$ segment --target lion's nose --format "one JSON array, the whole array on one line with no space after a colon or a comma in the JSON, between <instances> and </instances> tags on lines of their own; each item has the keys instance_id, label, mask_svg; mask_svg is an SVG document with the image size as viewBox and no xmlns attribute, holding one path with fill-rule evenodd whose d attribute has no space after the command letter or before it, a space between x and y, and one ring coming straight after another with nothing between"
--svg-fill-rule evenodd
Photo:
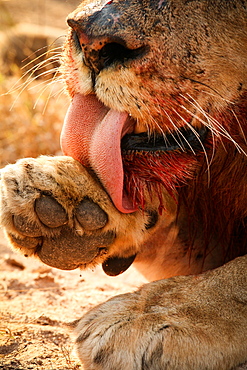
<instances>
[{"instance_id":1,"label":"lion's nose","mask_svg":"<svg viewBox=\"0 0 247 370\"><path fill-rule=\"evenodd\" d=\"M98 37L88 36L87 33L80 27L80 22L73 19L68 19L67 22L69 26L73 29L74 33L74 40L77 46L82 50L83 54L84 63L97 74L104 69L113 66L126 63L127 61L135 59L142 55L144 51L144 47L140 47L132 49L126 47L126 42L122 38L114 36L96 36Z\"/></svg>"}]
</instances>

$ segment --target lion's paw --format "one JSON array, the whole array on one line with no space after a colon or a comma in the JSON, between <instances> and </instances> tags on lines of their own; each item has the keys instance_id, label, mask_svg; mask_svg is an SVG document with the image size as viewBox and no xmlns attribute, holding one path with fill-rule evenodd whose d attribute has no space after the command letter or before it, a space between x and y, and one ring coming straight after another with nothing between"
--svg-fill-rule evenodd
<instances>
[{"instance_id":1,"label":"lion's paw","mask_svg":"<svg viewBox=\"0 0 247 370\"><path fill-rule=\"evenodd\" d=\"M20 160L16 164L7 166L1 171L0 192L0 223L6 230L12 244L27 256L35 255L48 265L62 269L72 269L89 266L101 263L114 255L114 251L119 249L119 245L124 245L123 254L117 256L124 259L119 265L106 263L105 268L109 274L118 274L124 268L133 261L137 246L141 239L145 237L145 226L148 222L148 214L141 212L130 215L124 215L117 211L107 194L95 178L90 175L87 170L71 157L49 157L43 156L36 159L30 158Z\"/></svg>"},{"instance_id":2,"label":"lion's paw","mask_svg":"<svg viewBox=\"0 0 247 370\"><path fill-rule=\"evenodd\" d=\"M96 232L104 228L108 220L107 214L96 204L91 199L84 199L73 209L74 227L69 227L69 218L63 206L52 197L43 195L34 202L34 212L37 217L36 222L29 221L29 218L22 215L14 215L12 219L14 228L19 234L18 238L13 234L9 234L13 242L23 247L27 245L36 249L36 253L43 262L62 269L73 269L88 263L105 254L105 248L111 244L115 238L114 231ZM95 231L95 233L87 234L87 231ZM42 233L43 228L46 228L46 232Z\"/></svg>"},{"instance_id":3,"label":"lion's paw","mask_svg":"<svg viewBox=\"0 0 247 370\"><path fill-rule=\"evenodd\" d=\"M81 319L73 323L74 328L77 338L76 342L79 356L86 370L182 370L229 370L247 360L247 352L246 337L247 333L246 318L246 308L244 300L240 301L230 302L225 299L229 292L223 292L219 277L221 273L217 271L207 273L201 276L191 277L178 277L147 284L135 293L120 295L94 308ZM219 285L212 288L212 277Z\"/></svg>"}]
</instances>

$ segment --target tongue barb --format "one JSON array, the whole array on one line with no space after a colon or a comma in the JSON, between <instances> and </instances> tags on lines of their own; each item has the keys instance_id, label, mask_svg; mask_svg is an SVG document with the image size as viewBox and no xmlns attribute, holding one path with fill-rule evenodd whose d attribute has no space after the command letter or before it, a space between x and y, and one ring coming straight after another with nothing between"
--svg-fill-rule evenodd
<instances>
[{"instance_id":1,"label":"tongue barb","mask_svg":"<svg viewBox=\"0 0 247 370\"><path fill-rule=\"evenodd\" d=\"M123 181L124 177L121 153L121 137L126 134L131 125L127 112L118 112L106 107L93 95L84 96L80 94L76 94L73 99L67 113L61 135L61 146L64 154L72 157L80 162L84 166L92 168L107 191L117 209L123 213L130 213L136 211L130 199L124 194L123 187Z\"/></svg>"}]
</instances>

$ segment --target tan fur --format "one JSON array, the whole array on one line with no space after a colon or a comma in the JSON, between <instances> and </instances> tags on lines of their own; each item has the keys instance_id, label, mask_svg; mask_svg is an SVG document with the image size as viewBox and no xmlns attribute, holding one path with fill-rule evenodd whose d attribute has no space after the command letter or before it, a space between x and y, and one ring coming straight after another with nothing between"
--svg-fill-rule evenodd
<instances>
[{"instance_id":1,"label":"tan fur","mask_svg":"<svg viewBox=\"0 0 247 370\"><path fill-rule=\"evenodd\" d=\"M79 355L86 369L95 370L129 369L176 370L213 369L221 370L232 369L236 363L234 357L237 352L238 362L243 362L246 358L246 335L247 321L242 319L246 316L246 300L245 281L241 278L246 272L247 260L243 258L203 275L192 277L177 277L148 284L135 293L122 295L113 298L104 304L90 311L78 324L76 330ZM225 286L226 276L231 276L231 281ZM236 315L237 311L241 316Z\"/></svg>"},{"instance_id":2,"label":"tan fur","mask_svg":"<svg viewBox=\"0 0 247 370\"><path fill-rule=\"evenodd\" d=\"M197 0L193 1L177 0L158 1L148 0L114 0L107 5L116 12L101 20L100 15L108 2L85 0L68 18L79 23L89 46L108 37L124 40L127 49L146 47L146 54L130 61L116 62L97 72L93 83L93 73L83 59L83 51L76 46L71 29L64 49L62 70L69 94L95 94L108 107L131 114L136 121L135 133L144 131L167 134L187 125L194 127L208 126L212 139L204 148L204 156L199 158L194 170L194 178L181 187L174 198L163 191L165 210L159 215L159 200L156 193L145 194L145 208L130 214L122 214L116 209L94 174L69 157L41 157L37 159L28 158L6 167L1 171L0 194L0 221L15 248L27 255L37 255L47 263L62 268L77 268L78 264L66 266L66 256L77 252L77 246L71 254L65 244L74 238L83 257L78 267L84 268L107 261L108 257L128 257L136 254L135 265L151 282L136 292L115 297L92 310L74 325L79 356L86 370L230 370L247 361L247 283L246 228L246 158L247 146L246 142L247 42L247 1ZM89 199L103 210L108 218L106 224L93 230L85 230L79 222L77 209L84 199ZM41 222L36 202L43 197L49 201L51 196L59 203L61 215L65 209L67 219L55 228ZM158 218L150 228L153 214ZM40 251L41 246L45 251L43 255Z\"/></svg>"},{"instance_id":3,"label":"tan fur","mask_svg":"<svg viewBox=\"0 0 247 370\"><path fill-rule=\"evenodd\" d=\"M122 256L137 252L139 244L148 238L148 233L144 233L144 224L148 221L148 217L143 212L133 215L123 215L117 211L104 191L99 185L78 162L69 157L51 157L43 156L36 159L30 158L19 160L16 165L7 165L1 172L1 196L0 200L1 216L1 225L7 228L10 240L11 236L22 237L13 224L13 215L19 215L25 218L27 223L31 224L36 223L40 230L41 234L49 239L54 236L60 234L61 228L50 228L44 225L33 211L35 200L41 197L44 192L52 194L55 199L66 209L69 218L68 223L70 228L83 238L85 232L74 216L74 210L79 202L86 196L93 200L109 215L109 221L103 230L106 232L110 230L116 231L117 235L114 244L108 252L108 257L116 253ZM24 254L31 255L35 255L35 248L25 248L22 244L21 247L12 240L12 243ZM99 260L93 261L94 265L103 261L101 257Z\"/></svg>"}]
</instances>

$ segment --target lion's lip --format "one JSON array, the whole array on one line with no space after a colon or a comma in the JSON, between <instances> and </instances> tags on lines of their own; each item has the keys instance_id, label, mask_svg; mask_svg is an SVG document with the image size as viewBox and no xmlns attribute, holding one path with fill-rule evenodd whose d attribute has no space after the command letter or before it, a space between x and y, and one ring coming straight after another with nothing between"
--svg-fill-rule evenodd
<instances>
[{"instance_id":1,"label":"lion's lip","mask_svg":"<svg viewBox=\"0 0 247 370\"><path fill-rule=\"evenodd\" d=\"M165 152L174 151L179 149L182 150L190 150L195 152L202 149L203 142L205 141L207 134L207 129L204 125L200 128L194 128L193 130L185 128L181 129L175 133L169 134L165 136L161 134L150 135L146 132L138 133L139 134L133 133L127 134L122 138L121 142L121 146L122 152L134 151L138 152L142 151L149 152L159 152L157 151Z\"/></svg>"}]
</instances>

